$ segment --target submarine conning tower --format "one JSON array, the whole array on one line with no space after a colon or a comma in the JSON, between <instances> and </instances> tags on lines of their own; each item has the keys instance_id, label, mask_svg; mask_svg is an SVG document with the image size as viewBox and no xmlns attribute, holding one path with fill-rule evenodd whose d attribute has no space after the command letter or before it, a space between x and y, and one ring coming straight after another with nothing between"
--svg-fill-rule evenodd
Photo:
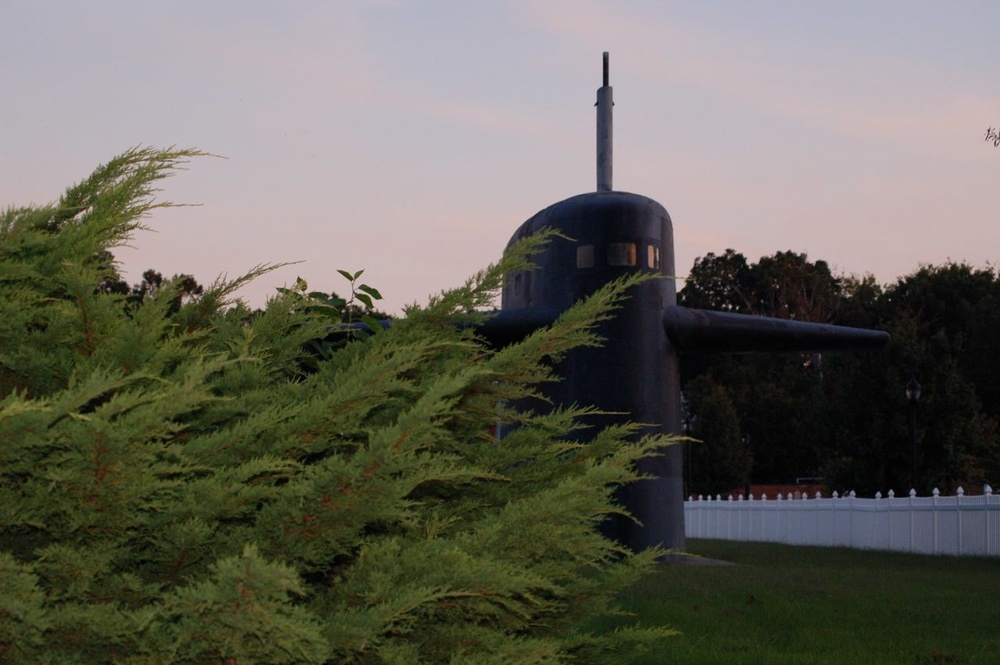
<instances>
[{"instance_id":1,"label":"submarine conning tower","mask_svg":"<svg viewBox=\"0 0 1000 665\"><path fill-rule=\"evenodd\" d=\"M612 190L612 91L608 81L608 54L604 52L604 84L597 93L597 191L574 196L543 209L519 226L510 243L548 228L558 231L571 240L554 239L534 260L535 270L514 272L506 278L500 303L504 314L518 312L561 312L613 279L629 272L640 271L675 276L672 221L664 206L645 196ZM557 369L564 380L544 390L555 405L592 405L621 415L596 418L590 424L597 428L621 420L653 424L643 432L681 433L678 361L663 327L663 311L676 304L676 284L674 279L649 280L635 288L612 320L603 323L598 331L606 341L600 348L578 349L568 355ZM684 549L682 447L673 445L662 456L642 461L639 471L654 478L623 489L621 499L643 527L629 520L616 520L605 531L636 550L655 545ZM580 433L582 439L595 435L593 428Z\"/></svg>"},{"instance_id":2,"label":"submarine conning tower","mask_svg":"<svg viewBox=\"0 0 1000 665\"><path fill-rule=\"evenodd\" d=\"M667 276L675 274L671 219L663 206L650 198L630 193L609 191L583 194L561 201L537 213L519 228L511 242L549 227L573 240L554 239L534 260L535 270L518 271L506 277L502 298L502 312L561 312L615 278L632 271L653 272ZM543 389L554 405L591 405L617 414L590 419L589 424L597 428L624 420L652 424L641 432L682 434L678 357L663 326L663 313L676 305L676 282L672 279L655 279L635 286L614 318L601 324L598 333L606 340L601 347L577 349L568 354L557 369L562 380ZM663 455L642 460L638 470L648 478L620 490L620 499L641 524L625 519L613 519L604 532L637 551L653 545L684 550L682 446L665 448ZM580 431L581 440L595 434L594 428Z\"/></svg>"},{"instance_id":3,"label":"submarine conning tower","mask_svg":"<svg viewBox=\"0 0 1000 665\"><path fill-rule=\"evenodd\" d=\"M500 313L483 325L483 332L496 343L507 343L546 323L608 282L629 272L642 271L667 276L637 285L613 318L603 322L597 332L606 340L602 347L578 349L568 354L556 369L562 380L543 389L553 405L593 405L606 414L587 420L595 428L623 421L643 423L642 433L681 434L681 412L679 358L685 352L777 352L876 348L888 342L887 332L688 308L677 306L672 222L664 207L650 198L612 189L612 91L608 78L608 53L604 53L604 81L597 95L597 191L568 198L538 212L519 227L510 243L549 227L570 240L556 238L534 257L535 270L516 271L505 276ZM635 551L652 546L685 550L682 446L669 446L659 455L641 460L638 469L644 479L621 489L617 496L636 519L609 520L603 531ZM581 441L594 435L596 428L579 432Z\"/></svg>"}]
</instances>

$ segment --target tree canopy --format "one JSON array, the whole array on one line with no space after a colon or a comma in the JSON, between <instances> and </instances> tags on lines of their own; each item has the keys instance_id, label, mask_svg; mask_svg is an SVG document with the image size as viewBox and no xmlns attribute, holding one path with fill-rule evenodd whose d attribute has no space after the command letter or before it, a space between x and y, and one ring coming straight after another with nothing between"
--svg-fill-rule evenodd
<instances>
[{"instance_id":1,"label":"tree canopy","mask_svg":"<svg viewBox=\"0 0 1000 665\"><path fill-rule=\"evenodd\" d=\"M198 152L138 148L108 162L50 206L6 209L0 216L0 662L121 663L470 663L629 662L637 651L671 634L666 628L627 627L605 635L590 631L593 618L616 612L615 595L650 568L660 551L630 552L600 534L599 524L616 512L615 489L636 479L635 462L671 442L665 437L636 438L630 425L595 432L587 446L571 440L586 406L545 413L519 412L515 407L553 377L550 362L576 346L598 344L594 328L627 294L630 280L616 281L515 346L491 350L465 322L480 320L507 270L523 268L545 237L530 238L464 285L407 310L405 319L375 334L330 337L329 298L319 298L305 286L284 290L253 313L233 297L240 284L268 272L265 264L236 279L186 291L184 281L152 279L141 299L105 285L120 281L109 252L129 239L148 213L167 204L154 200L155 184ZM499 421L519 425L501 444L493 436Z\"/></svg>"},{"instance_id":2,"label":"tree canopy","mask_svg":"<svg viewBox=\"0 0 1000 665\"><path fill-rule=\"evenodd\" d=\"M994 380L1000 362L995 333L1000 323L1000 279L993 268L976 268L959 262L923 267L889 285L879 285L872 277L833 276L827 264L786 250L752 263L732 248L720 255L710 254L697 260L678 301L689 306L888 330L893 339L884 351L858 353L719 356L690 358L685 361L685 392L691 392L692 408L697 414L699 395L715 395L713 404L731 402L741 437L750 449L733 448L733 435L713 432L704 423L705 452L694 451L693 461L723 447L736 456L728 465L715 462L692 465L692 493L717 492L723 477L733 490L750 483L788 483L800 478L821 478L831 490L863 492L909 491L912 484L912 459L904 385L915 378L923 385L923 394L917 406L918 492L926 493L936 486L944 492L1000 479L1000 438L996 429L1000 411L1000 392ZM752 455L752 463L740 479L732 470L745 468L743 454Z\"/></svg>"}]
</instances>

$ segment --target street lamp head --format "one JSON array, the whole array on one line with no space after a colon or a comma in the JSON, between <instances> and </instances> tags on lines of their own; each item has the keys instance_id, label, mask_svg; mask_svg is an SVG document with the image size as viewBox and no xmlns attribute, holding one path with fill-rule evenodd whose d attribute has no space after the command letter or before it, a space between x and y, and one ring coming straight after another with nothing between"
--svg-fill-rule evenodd
<instances>
[{"instance_id":1,"label":"street lamp head","mask_svg":"<svg viewBox=\"0 0 1000 665\"><path fill-rule=\"evenodd\" d=\"M911 402L915 402L920 399L921 391L921 386L914 377L905 385L905 392L907 400Z\"/></svg>"},{"instance_id":2,"label":"street lamp head","mask_svg":"<svg viewBox=\"0 0 1000 665\"><path fill-rule=\"evenodd\" d=\"M697 419L690 411L689 405L686 398L683 393L680 394L681 410L681 423L684 435L690 437L694 421Z\"/></svg>"}]
</instances>

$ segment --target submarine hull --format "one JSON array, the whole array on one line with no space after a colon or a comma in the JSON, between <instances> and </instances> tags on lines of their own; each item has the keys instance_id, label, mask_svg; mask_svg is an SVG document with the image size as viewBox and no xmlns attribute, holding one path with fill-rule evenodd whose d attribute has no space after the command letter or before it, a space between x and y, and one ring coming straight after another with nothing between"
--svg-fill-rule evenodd
<instances>
[{"instance_id":1,"label":"submarine hull","mask_svg":"<svg viewBox=\"0 0 1000 665\"><path fill-rule=\"evenodd\" d=\"M502 294L502 313L510 318L531 318L531 312L562 312L611 280L636 270L668 276L674 275L672 224L666 209L650 198L622 192L595 192L572 197L540 211L521 226L511 239L511 243L546 228L555 229L570 239L556 239L535 259L536 269L508 274ZM663 312L676 304L676 287L674 279L650 280L635 287L613 319L602 323L599 332L605 341L601 347L572 350L557 368L562 380L544 390L554 405L591 405L616 415L604 415L587 421L593 427L580 433L581 440L592 436L597 428L624 421L644 424L641 433L681 434L678 358L663 325ZM653 545L684 550L682 447L669 445L660 455L640 461L640 472L650 478L621 489L620 500L637 521L619 518L606 525L605 532L636 551Z\"/></svg>"}]
</instances>

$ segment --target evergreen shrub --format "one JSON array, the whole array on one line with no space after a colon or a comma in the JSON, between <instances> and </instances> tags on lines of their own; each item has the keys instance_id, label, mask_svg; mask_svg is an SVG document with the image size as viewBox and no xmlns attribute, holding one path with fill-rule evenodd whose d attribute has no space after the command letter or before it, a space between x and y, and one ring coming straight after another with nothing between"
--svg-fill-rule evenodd
<instances>
[{"instance_id":1,"label":"evergreen shrub","mask_svg":"<svg viewBox=\"0 0 1000 665\"><path fill-rule=\"evenodd\" d=\"M236 280L222 280L182 300L169 281L138 303L100 286L119 280L111 251L127 241L156 207L156 184L198 152L136 148L106 163L50 206L6 209L0 217L0 663L481 663L624 662L671 633L666 629L623 628L607 634L592 631L595 618L618 613L615 596L649 569L661 551L630 552L601 535L596 526L621 508L614 503L614 488L637 479L634 463L670 442L664 437L638 438L634 426L595 432L592 444L580 445L569 438L586 406L547 412L517 410L551 376L551 362L572 347L599 343L594 328L626 294L630 280L613 283L567 313L556 324L502 350L490 349L468 326L493 299L505 271L522 267L547 238L528 239L499 262L375 334L331 341L325 303L302 284L281 291L260 311L251 311L233 296L238 287L270 269L261 265ZM492 433L500 420L520 426L501 442Z\"/></svg>"}]
</instances>

